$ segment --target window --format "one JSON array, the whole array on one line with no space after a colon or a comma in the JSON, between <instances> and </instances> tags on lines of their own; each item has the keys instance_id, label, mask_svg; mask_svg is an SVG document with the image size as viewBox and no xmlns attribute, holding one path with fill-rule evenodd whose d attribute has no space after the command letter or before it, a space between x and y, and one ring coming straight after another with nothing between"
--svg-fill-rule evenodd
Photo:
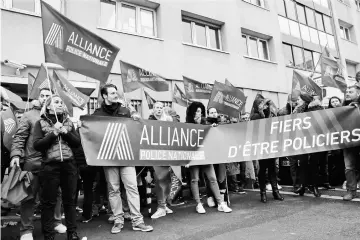
<instances>
[{"instance_id":1,"label":"window","mask_svg":"<svg viewBox=\"0 0 360 240\"><path fill-rule=\"evenodd\" d=\"M321 0L321 5L326 8L330 7L328 5L328 0Z\"/></svg>"},{"instance_id":2,"label":"window","mask_svg":"<svg viewBox=\"0 0 360 240\"><path fill-rule=\"evenodd\" d=\"M289 20L286 18L279 16L278 16L280 28L280 31L285 34L290 35Z\"/></svg>"},{"instance_id":3,"label":"window","mask_svg":"<svg viewBox=\"0 0 360 240\"><path fill-rule=\"evenodd\" d=\"M360 11L360 0L355 0L355 4L356 6L358 11Z\"/></svg>"},{"instance_id":4,"label":"window","mask_svg":"<svg viewBox=\"0 0 360 240\"><path fill-rule=\"evenodd\" d=\"M295 4L294 1L290 0L285 0L286 6L287 17L292 19L296 20Z\"/></svg>"},{"instance_id":5,"label":"window","mask_svg":"<svg viewBox=\"0 0 360 240\"><path fill-rule=\"evenodd\" d=\"M98 108L97 104L98 106L98 102L97 98L90 98L88 103L87 104L88 114L90 115L94 113L94 111Z\"/></svg>"},{"instance_id":6,"label":"window","mask_svg":"<svg viewBox=\"0 0 360 240\"><path fill-rule=\"evenodd\" d=\"M305 7L301 5L297 4L296 6L297 10L298 19L300 23L306 24L306 18L305 11Z\"/></svg>"},{"instance_id":7,"label":"window","mask_svg":"<svg viewBox=\"0 0 360 240\"><path fill-rule=\"evenodd\" d=\"M243 0L245 1L261 7L265 8L265 5L264 0Z\"/></svg>"},{"instance_id":8,"label":"window","mask_svg":"<svg viewBox=\"0 0 360 240\"><path fill-rule=\"evenodd\" d=\"M327 38L328 46L333 49L336 49L334 36L333 35L327 34Z\"/></svg>"},{"instance_id":9,"label":"window","mask_svg":"<svg viewBox=\"0 0 360 240\"><path fill-rule=\"evenodd\" d=\"M320 45L324 47L325 46L327 45L327 38L326 33L319 31L318 34L319 32Z\"/></svg>"},{"instance_id":10,"label":"window","mask_svg":"<svg viewBox=\"0 0 360 240\"><path fill-rule=\"evenodd\" d=\"M303 58L303 50L301 48L293 46L292 48L293 50L294 63L295 67L302 68L303 68L304 59Z\"/></svg>"},{"instance_id":11,"label":"window","mask_svg":"<svg viewBox=\"0 0 360 240\"><path fill-rule=\"evenodd\" d=\"M330 17L323 15L324 24L325 28L325 31L330 34L333 34L331 19Z\"/></svg>"},{"instance_id":12,"label":"window","mask_svg":"<svg viewBox=\"0 0 360 240\"><path fill-rule=\"evenodd\" d=\"M246 43L246 50L247 56L249 56L255 58L266 60L270 60L269 50L268 45L268 41L266 40L251 36L246 35L242 35L243 41L245 45Z\"/></svg>"},{"instance_id":13,"label":"window","mask_svg":"<svg viewBox=\"0 0 360 240\"><path fill-rule=\"evenodd\" d=\"M345 39L350 41L351 40L350 36L350 32L349 28L348 28L341 26L340 27L340 31L341 29L340 34L341 38Z\"/></svg>"},{"instance_id":14,"label":"window","mask_svg":"<svg viewBox=\"0 0 360 240\"><path fill-rule=\"evenodd\" d=\"M348 72L348 77L355 78L356 76L356 65L348 62L346 62L347 74Z\"/></svg>"},{"instance_id":15,"label":"window","mask_svg":"<svg viewBox=\"0 0 360 240\"><path fill-rule=\"evenodd\" d=\"M298 22L292 21L290 19L289 23L290 31L291 35L297 38L300 38L300 33L299 26Z\"/></svg>"},{"instance_id":16,"label":"window","mask_svg":"<svg viewBox=\"0 0 360 240\"><path fill-rule=\"evenodd\" d=\"M283 16L286 17L286 11L285 4L284 0L278 0L280 1L276 1L278 9L278 14Z\"/></svg>"},{"instance_id":17,"label":"window","mask_svg":"<svg viewBox=\"0 0 360 240\"><path fill-rule=\"evenodd\" d=\"M321 65L319 61L320 61L321 54L317 52L313 52L313 57L316 68L315 71L320 72L321 72Z\"/></svg>"},{"instance_id":18,"label":"window","mask_svg":"<svg viewBox=\"0 0 360 240\"><path fill-rule=\"evenodd\" d=\"M293 66L294 64L293 56L292 52L292 48L291 45L285 44L283 42L283 47L285 62L286 66Z\"/></svg>"},{"instance_id":19,"label":"window","mask_svg":"<svg viewBox=\"0 0 360 240\"><path fill-rule=\"evenodd\" d=\"M242 35L242 43L244 51L244 55L248 55L247 39L247 36L246 35Z\"/></svg>"},{"instance_id":20,"label":"window","mask_svg":"<svg viewBox=\"0 0 360 240\"><path fill-rule=\"evenodd\" d=\"M301 38L306 41L310 42L311 40L310 41L310 36L309 27L305 26L307 25L300 24Z\"/></svg>"},{"instance_id":21,"label":"window","mask_svg":"<svg viewBox=\"0 0 360 240\"><path fill-rule=\"evenodd\" d=\"M41 0L1 0L1 7L12 10L24 13L27 13L39 15L41 14ZM47 3L53 7L53 8L62 13L63 11L63 1L65 0L43 0Z\"/></svg>"},{"instance_id":22,"label":"window","mask_svg":"<svg viewBox=\"0 0 360 240\"><path fill-rule=\"evenodd\" d=\"M312 51L306 50L304 48L304 57L305 61L304 64L304 68L308 70L313 70L314 68L314 63L312 53Z\"/></svg>"},{"instance_id":23,"label":"window","mask_svg":"<svg viewBox=\"0 0 360 240\"><path fill-rule=\"evenodd\" d=\"M312 43L317 44L321 43L319 41L318 31L316 29L310 28L309 29L310 35L310 39Z\"/></svg>"},{"instance_id":24,"label":"window","mask_svg":"<svg viewBox=\"0 0 360 240\"><path fill-rule=\"evenodd\" d=\"M315 22L314 11L311 9L306 7L306 12L307 22L308 26L314 27L315 28L316 27Z\"/></svg>"},{"instance_id":25,"label":"window","mask_svg":"<svg viewBox=\"0 0 360 240\"><path fill-rule=\"evenodd\" d=\"M220 26L217 26L210 23L205 23L201 21L198 22L188 18L184 17L182 21L183 29L183 42L190 43L196 45L213 49L217 49L222 50L221 41Z\"/></svg>"},{"instance_id":26,"label":"window","mask_svg":"<svg viewBox=\"0 0 360 240\"><path fill-rule=\"evenodd\" d=\"M317 28L318 29L322 31L325 31L323 21L322 14L321 14L317 12L315 14L316 18Z\"/></svg>"},{"instance_id":27,"label":"window","mask_svg":"<svg viewBox=\"0 0 360 240\"><path fill-rule=\"evenodd\" d=\"M99 22L100 26L109 29L121 30L126 32L149 36L156 36L156 29L155 25L156 19L156 15L154 10L130 4L125 3L106 0L101 0L100 9L100 18Z\"/></svg>"}]
</instances>

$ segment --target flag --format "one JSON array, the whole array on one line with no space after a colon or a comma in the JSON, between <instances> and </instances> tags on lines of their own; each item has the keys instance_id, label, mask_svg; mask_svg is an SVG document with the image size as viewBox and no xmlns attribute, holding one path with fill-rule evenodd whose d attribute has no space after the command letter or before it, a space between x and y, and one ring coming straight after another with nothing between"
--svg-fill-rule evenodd
<instances>
[{"instance_id":1,"label":"flag","mask_svg":"<svg viewBox=\"0 0 360 240\"><path fill-rule=\"evenodd\" d=\"M244 93L235 87L226 85L222 83L215 81L209 101L208 105L208 109L214 107L212 108L216 108L219 113L222 113L232 117L238 118L240 113L242 109L245 105L246 99Z\"/></svg>"},{"instance_id":2,"label":"flag","mask_svg":"<svg viewBox=\"0 0 360 240\"><path fill-rule=\"evenodd\" d=\"M342 64L341 65L341 61L340 59L336 60L335 57L333 57L328 47L326 46L325 45L324 54L325 52L325 57L327 57L336 62L337 62L337 67L338 65L337 72L336 74L341 76L343 75L342 71L343 73L343 68L344 68Z\"/></svg>"},{"instance_id":3,"label":"flag","mask_svg":"<svg viewBox=\"0 0 360 240\"><path fill-rule=\"evenodd\" d=\"M7 110L1 113L1 118L2 126L4 129L3 142L5 147L10 151L11 151L11 148L13 136L15 133L17 129L17 120L15 116L11 107L8 107Z\"/></svg>"},{"instance_id":4,"label":"flag","mask_svg":"<svg viewBox=\"0 0 360 240\"><path fill-rule=\"evenodd\" d=\"M30 73L28 73L28 95L29 97L33 88L33 86L35 82L35 76L34 76Z\"/></svg>"},{"instance_id":5,"label":"flag","mask_svg":"<svg viewBox=\"0 0 360 240\"><path fill-rule=\"evenodd\" d=\"M63 102L66 106L68 110L70 116L73 116L73 106L72 101L68 96L62 89L59 82L56 82L54 78L52 77L50 77L51 86L54 93L60 96L60 97L63 101Z\"/></svg>"},{"instance_id":6,"label":"flag","mask_svg":"<svg viewBox=\"0 0 360 240\"><path fill-rule=\"evenodd\" d=\"M234 85L232 85L230 81L227 79L225 79L225 84L228 86L234 87Z\"/></svg>"},{"instance_id":7,"label":"flag","mask_svg":"<svg viewBox=\"0 0 360 240\"><path fill-rule=\"evenodd\" d=\"M59 73L56 71L53 72L53 77L60 87L68 97L69 98L70 98L73 105L83 109L85 107L86 107L88 102L90 98L84 94L82 93L77 89L65 78Z\"/></svg>"},{"instance_id":8,"label":"flag","mask_svg":"<svg viewBox=\"0 0 360 240\"><path fill-rule=\"evenodd\" d=\"M154 105L156 102L156 100L151 97L145 90L144 92L148 105L149 109L153 109Z\"/></svg>"},{"instance_id":9,"label":"flag","mask_svg":"<svg viewBox=\"0 0 360 240\"><path fill-rule=\"evenodd\" d=\"M142 87L145 87L158 92L169 91L169 85L167 81L162 77L156 74L144 69L120 60L121 74L124 92L131 92Z\"/></svg>"},{"instance_id":10,"label":"flag","mask_svg":"<svg viewBox=\"0 0 360 240\"><path fill-rule=\"evenodd\" d=\"M225 79L225 85L233 87L236 87L227 79ZM241 113L241 114L245 113L245 109L243 106ZM244 89L242 88L236 88L238 89L242 92L244 93ZM244 107L245 105L247 100L247 96L245 96L245 100Z\"/></svg>"},{"instance_id":11,"label":"flag","mask_svg":"<svg viewBox=\"0 0 360 240\"><path fill-rule=\"evenodd\" d=\"M292 90L292 95L297 98L298 95L302 92L306 93L312 96L318 96L322 98L322 91L320 87L312 80L310 78L295 70L293 71Z\"/></svg>"},{"instance_id":12,"label":"flag","mask_svg":"<svg viewBox=\"0 0 360 240\"><path fill-rule=\"evenodd\" d=\"M209 99L211 95L212 89L213 88L210 84L198 82L198 81L183 76L184 85L185 89L186 97L189 99Z\"/></svg>"},{"instance_id":13,"label":"flag","mask_svg":"<svg viewBox=\"0 0 360 240\"><path fill-rule=\"evenodd\" d=\"M190 102L191 104L191 100L188 100L186 97L186 96L177 85L176 83L174 88L173 95L173 102L174 102L180 105L180 106L187 107Z\"/></svg>"},{"instance_id":14,"label":"flag","mask_svg":"<svg viewBox=\"0 0 360 240\"><path fill-rule=\"evenodd\" d=\"M322 56L321 59L321 70L322 84L326 87L330 87L337 88L343 92L345 93L347 88L347 85L344 78L340 75L338 74L339 72L339 67L338 63L335 59L330 57Z\"/></svg>"},{"instance_id":15,"label":"flag","mask_svg":"<svg viewBox=\"0 0 360 240\"><path fill-rule=\"evenodd\" d=\"M51 89L51 86L49 85L48 76L48 72L44 64L41 64L40 68L33 84L32 89L28 97L30 99L38 99L41 89L46 88Z\"/></svg>"},{"instance_id":16,"label":"flag","mask_svg":"<svg viewBox=\"0 0 360 240\"><path fill-rule=\"evenodd\" d=\"M104 83L106 82L110 73L114 61L120 48L118 48L90 31L82 27L57 11L48 4L41 0L42 30L43 28L43 43L45 55L45 61L48 62L58 64L65 68L84 75L98 80Z\"/></svg>"}]
</instances>

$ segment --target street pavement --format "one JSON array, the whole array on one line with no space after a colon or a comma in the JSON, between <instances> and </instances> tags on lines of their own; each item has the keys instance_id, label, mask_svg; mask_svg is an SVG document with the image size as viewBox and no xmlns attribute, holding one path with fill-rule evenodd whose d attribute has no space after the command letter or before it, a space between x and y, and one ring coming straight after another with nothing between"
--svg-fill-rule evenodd
<instances>
[{"instance_id":1,"label":"street pavement","mask_svg":"<svg viewBox=\"0 0 360 240\"><path fill-rule=\"evenodd\" d=\"M192 201L183 206L173 207L174 213L156 220L145 218L146 223L154 226L154 231L150 233L136 232L132 230L130 222L126 222L124 228L120 234L110 234L111 225L107 221L107 215L103 215L86 224L79 224L79 232L81 237L86 236L88 240L106 240L110 239L145 240L149 239L154 240L198 240L203 239L218 240L259 239L270 240L281 239L298 240L317 239L321 240L328 239L341 240L351 239L360 240L360 203L329 199L288 195L284 195L285 201L281 202L273 200L271 193L267 194L270 201L266 204L259 202L259 192L248 192L244 195L231 195L231 203L232 213L219 213L216 208L210 209L206 207L207 213L202 215L195 213L195 203ZM15 239L18 235L18 226L2 228L2 240ZM42 239L40 229L40 221L36 221L35 239ZM57 235L56 240L66 239L65 235Z\"/></svg>"}]
</instances>

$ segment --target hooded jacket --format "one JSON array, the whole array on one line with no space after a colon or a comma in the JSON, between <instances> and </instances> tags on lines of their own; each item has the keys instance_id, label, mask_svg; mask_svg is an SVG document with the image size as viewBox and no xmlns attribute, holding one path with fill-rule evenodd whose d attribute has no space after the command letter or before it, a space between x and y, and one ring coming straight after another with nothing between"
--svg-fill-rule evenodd
<instances>
[{"instance_id":1,"label":"hooded jacket","mask_svg":"<svg viewBox=\"0 0 360 240\"><path fill-rule=\"evenodd\" d=\"M55 162L68 161L74 159L74 154L71 148L78 148L81 144L80 138L74 127L74 126L70 119L64 115L58 115L58 120L62 123L64 128L67 130L67 134L61 133L57 136L54 133L54 126L57 121L55 115L50 114L45 112L41 117L41 119L35 124L34 135L34 146L35 150L41 151L43 155L43 163Z\"/></svg>"},{"instance_id":2,"label":"hooded jacket","mask_svg":"<svg viewBox=\"0 0 360 240\"><path fill-rule=\"evenodd\" d=\"M277 109L275 105L272 101L272 100L265 98L262 95L258 94L255 99L253 105L252 111L250 115L250 119L253 120L255 120L277 116ZM265 105L268 105L268 109L265 110Z\"/></svg>"},{"instance_id":3,"label":"hooded jacket","mask_svg":"<svg viewBox=\"0 0 360 240\"><path fill-rule=\"evenodd\" d=\"M13 140L11 150L10 158L16 157L20 158L22 163L24 163L23 170L28 171L36 172L40 170L41 166L42 154L34 149L34 128L35 124L40 118L40 114L41 106L34 106L32 110L24 113L21 119L17 130L14 136L13 135Z\"/></svg>"}]
</instances>

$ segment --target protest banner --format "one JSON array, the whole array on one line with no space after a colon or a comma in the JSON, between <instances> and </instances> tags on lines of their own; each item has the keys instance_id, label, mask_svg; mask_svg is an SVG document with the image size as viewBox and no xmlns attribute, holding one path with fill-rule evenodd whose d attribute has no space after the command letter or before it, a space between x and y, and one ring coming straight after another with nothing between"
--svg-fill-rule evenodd
<instances>
[{"instance_id":1,"label":"protest banner","mask_svg":"<svg viewBox=\"0 0 360 240\"><path fill-rule=\"evenodd\" d=\"M186 96L186 98L191 99L209 99L211 95L212 89L213 88L210 84L204 83L202 83L184 76L183 77L184 85Z\"/></svg>"},{"instance_id":2,"label":"protest banner","mask_svg":"<svg viewBox=\"0 0 360 240\"><path fill-rule=\"evenodd\" d=\"M237 162L274 158L334 150L360 146L360 110L355 107L341 107L337 108L271 118L233 124L222 125L215 127L204 125L142 120L137 121L125 118L90 116L81 117L83 125L80 131L82 142L88 165L105 166L161 166L198 165Z\"/></svg>"},{"instance_id":3,"label":"protest banner","mask_svg":"<svg viewBox=\"0 0 360 240\"><path fill-rule=\"evenodd\" d=\"M105 84L112 68L113 63L119 50L120 49L90 31L82 27L57 11L48 4L41 0L41 9L43 36L43 42L45 57L45 62L59 64L65 68L84 75L98 80Z\"/></svg>"},{"instance_id":4,"label":"protest banner","mask_svg":"<svg viewBox=\"0 0 360 240\"><path fill-rule=\"evenodd\" d=\"M245 105L246 98L243 92L238 89L234 87L215 81L210 99L207 108L216 108L219 113L222 113L235 118L239 117L239 114Z\"/></svg>"},{"instance_id":5,"label":"protest banner","mask_svg":"<svg viewBox=\"0 0 360 240\"><path fill-rule=\"evenodd\" d=\"M148 88L154 91L160 92L165 91L169 91L169 83L162 77L157 74L136 66L120 60L121 73L123 88L125 93L133 91L142 87Z\"/></svg>"}]
</instances>

